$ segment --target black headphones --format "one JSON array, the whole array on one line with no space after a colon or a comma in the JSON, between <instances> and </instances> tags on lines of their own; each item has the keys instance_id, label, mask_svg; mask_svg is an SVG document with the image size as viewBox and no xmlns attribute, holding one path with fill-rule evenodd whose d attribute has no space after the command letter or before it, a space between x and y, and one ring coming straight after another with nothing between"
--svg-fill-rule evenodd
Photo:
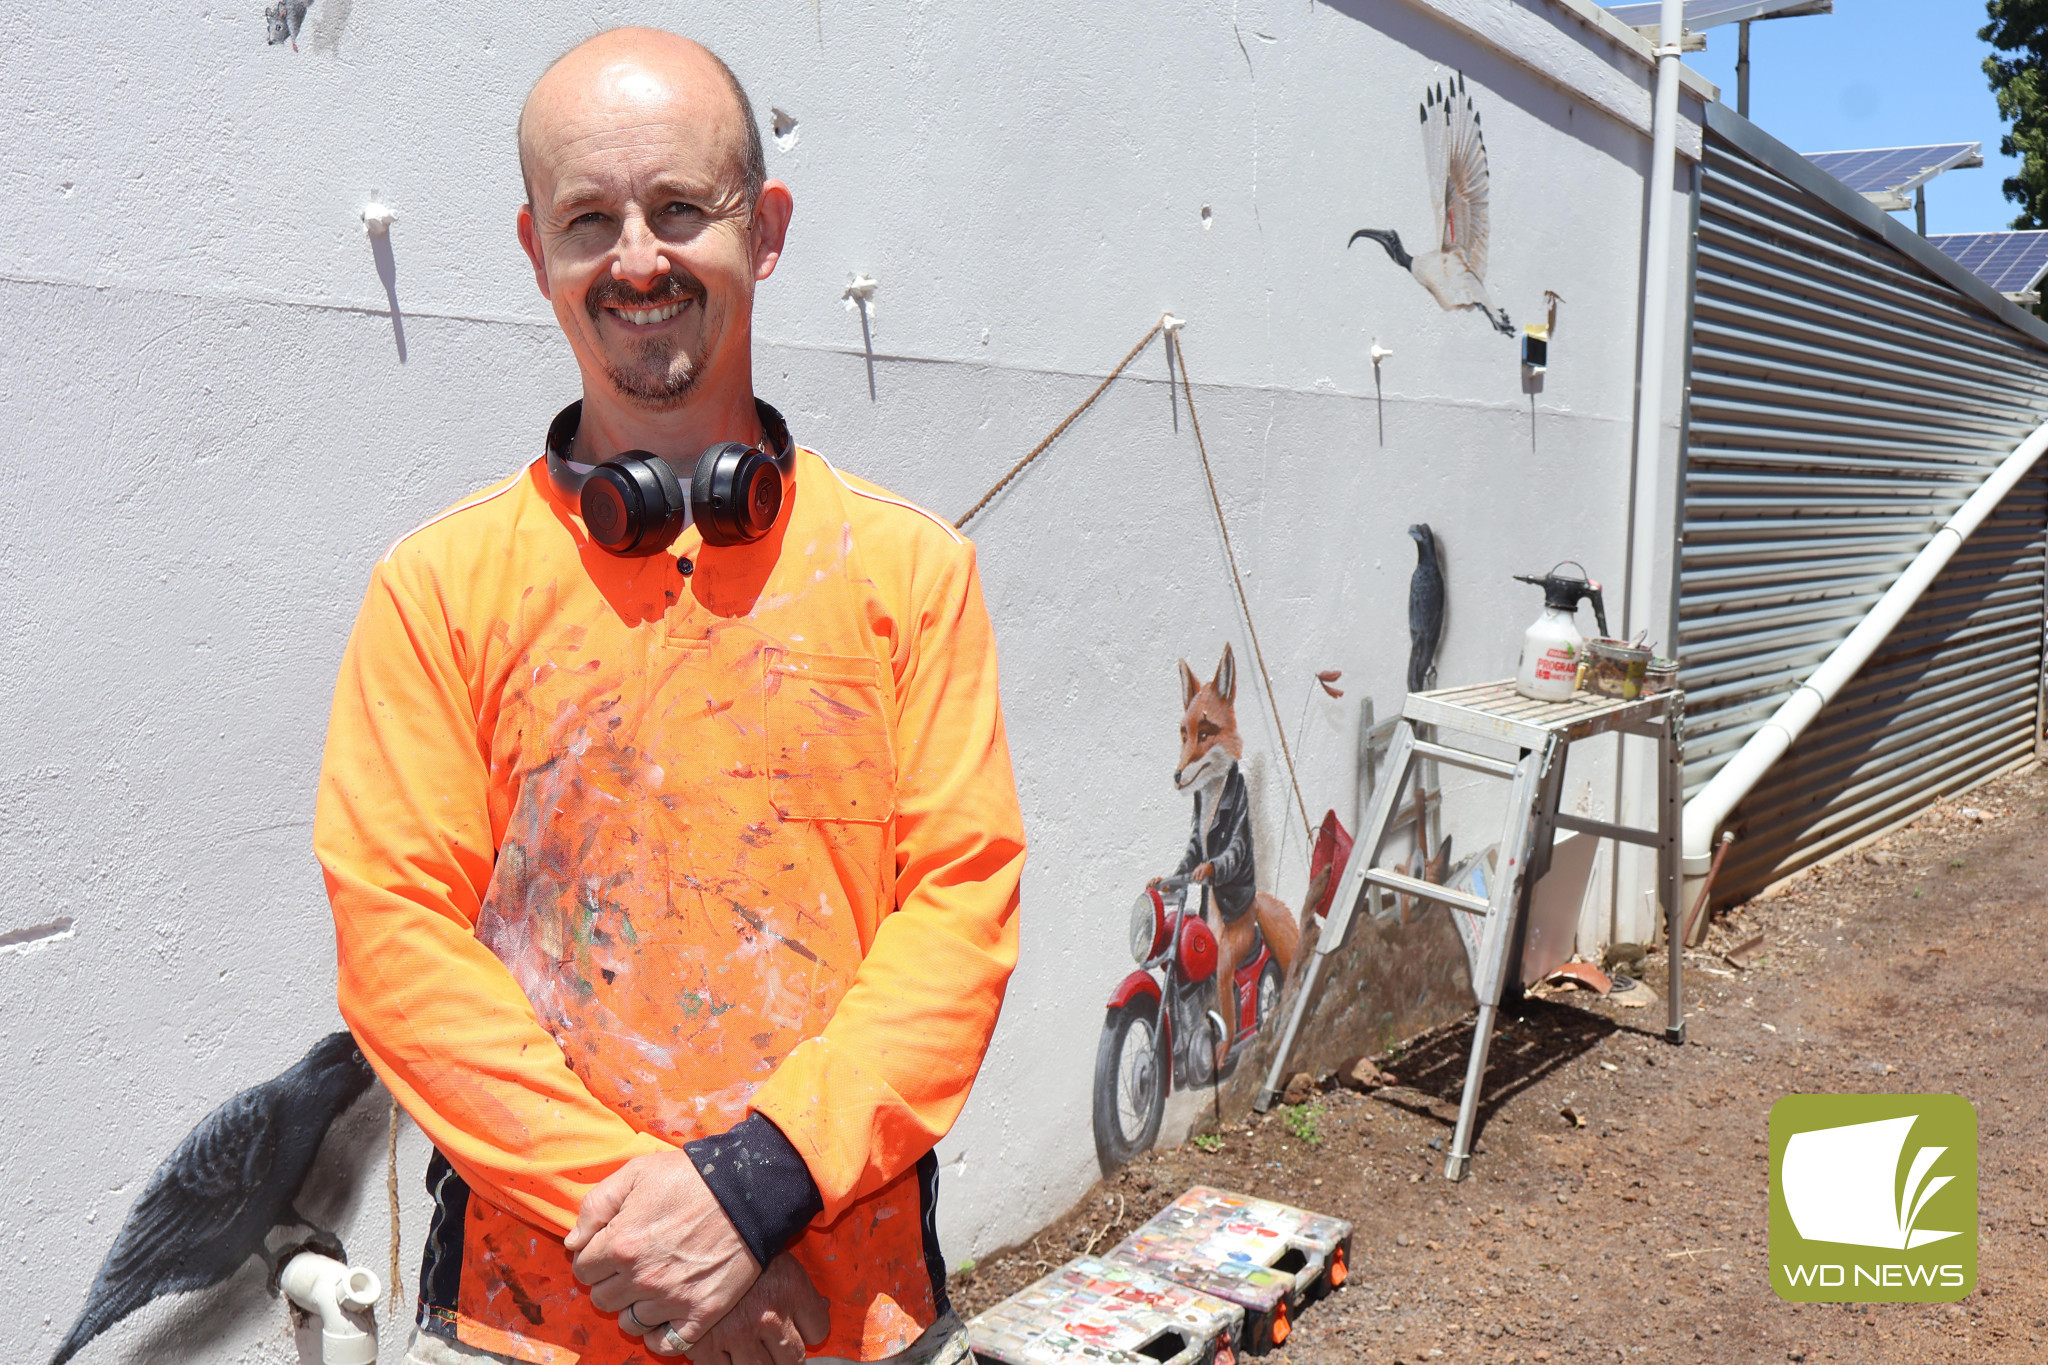
<instances>
[{"instance_id":1,"label":"black headphones","mask_svg":"<svg viewBox=\"0 0 2048 1365\"><path fill-rule=\"evenodd\" d=\"M545 442L549 477L565 495L575 497L590 538L603 549L621 555L651 555L665 550L687 525L696 524L707 546L732 546L757 542L771 530L784 502L784 478L793 472L794 452L784 420L774 408L756 398L756 408L772 452L735 442L721 442L700 453L686 486L667 460L644 450L631 450L594 467L575 464L569 457L581 417L581 400L563 409L551 423Z\"/></svg>"}]
</instances>

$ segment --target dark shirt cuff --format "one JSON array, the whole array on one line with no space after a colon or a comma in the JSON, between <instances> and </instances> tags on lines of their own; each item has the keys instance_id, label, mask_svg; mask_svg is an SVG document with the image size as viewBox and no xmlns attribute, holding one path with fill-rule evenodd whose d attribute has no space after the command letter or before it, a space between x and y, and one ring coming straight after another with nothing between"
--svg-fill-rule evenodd
<instances>
[{"instance_id":1,"label":"dark shirt cuff","mask_svg":"<svg viewBox=\"0 0 2048 1365\"><path fill-rule=\"evenodd\" d=\"M755 1112L725 1133L688 1142L682 1146L759 1265L763 1268L790 1245L823 1210L823 1200L801 1155L768 1118Z\"/></svg>"}]
</instances>

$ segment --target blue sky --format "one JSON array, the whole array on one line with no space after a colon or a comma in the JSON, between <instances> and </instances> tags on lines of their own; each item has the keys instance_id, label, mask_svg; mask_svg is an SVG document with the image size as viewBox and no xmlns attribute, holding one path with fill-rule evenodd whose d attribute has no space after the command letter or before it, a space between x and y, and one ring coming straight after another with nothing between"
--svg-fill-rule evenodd
<instances>
[{"instance_id":1,"label":"blue sky","mask_svg":"<svg viewBox=\"0 0 2048 1365\"><path fill-rule=\"evenodd\" d=\"M1981 65L1991 48L1975 36L1986 20L1980 0L1835 0L1836 14L1753 23L1751 43L1751 119L1800 152L1980 140L1987 162L1982 168L1951 171L1933 181L1928 190L1929 233L2005 229L2016 211L1999 189L2016 164L1997 152L2004 128ZM1735 106L1736 25L1707 30L1707 52L1687 54L1687 63L1723 87L1723 100Z\"/></svg>"}]
</instances>

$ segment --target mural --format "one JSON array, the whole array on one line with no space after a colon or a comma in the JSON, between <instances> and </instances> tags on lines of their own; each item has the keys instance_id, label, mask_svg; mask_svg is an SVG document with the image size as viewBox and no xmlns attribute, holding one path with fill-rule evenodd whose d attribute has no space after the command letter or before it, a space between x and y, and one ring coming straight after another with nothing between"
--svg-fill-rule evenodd
<instances>
[{"instance_id":1,"label":"mural","mask_svg":"<svg viewBox=\"0 0 2048 1365\"><path fill-rule=\"evenodd\" d=\"M292 1069L232 1097L202 1120L155 1172L129 1212L91 1287L86 1305L50 1363L62 1365L97 1335L156 1298L223 1283L252 1256L261 1256L269 1267L272 1293L290 1253L309 1248L345 1261L342 1241L296 1208L318 1151L334 1121L370 1088L374 1075L347 1031L323 1037ZM274 1247L269 1235L278 1227L305 1230Z\"/></svg>"},{"instance_id":2,"label":"mural","mask_svg":"<svg viewBox=\"0 0 2048 1365\"><path fill-rule=\"evenodd\" d=\"M1137 965L1111 994L1097 1056L1093 1090L1093 1127L1099 1166L1108 1175L1157 1141L1170 1094L1214 1086L1218 1114L1245 1110L1272 1059L1285 995L1330 906L1352 839L1333 810L1325 815L1311 854L1307 903L1302 915L1257 888L1257 857L1235 705L1237 677L1233 651L1226 645L1213 676L1202 683L1184 661L1179 664L1182 704L1175 786L1193 796L1191 836L1172 874L1150 880L1131 911L1128 946ZM1307 1007L1288 1070L1322 1071L1456 1017L1468 1008L1478 924L1417 898L1372 892L1351 921L1347 939L1330 954ZM1497 856L1491 847L1456 860L1438 815L1440 795L1433 763L1423 763L1397 804L1388 837L1409 851L1393 865L1416 877L1484 896ZM1442 545L1428 523L1406 528L1417 555L1407 594L1408 653L1404 680L1409 692L1432 688L1449 609ZM1370 809L1379 753L1398 721L1374 727L1370 699L1364 702L1359 754L1360 812ZM1334 669L1315 675L1325 695L1341 698Z\"/></svg>"},{"instance_id":3,"label":"mural","mask_svg":"<svg viewBox=\"0 0 2048 1365\"><path fill-rule=\"evenodd\" d=\"M1446 585L1437 540L1431 527L1426 522L1409 525L1407 533L1416 544L1417 564L1411 575L1408 605L1410 648L1406 679L1409 692L1427 691L1432 685L1436 655L1440 647L1446 612Z\"/></svg>"},{"instance_id":4,"label":"mural","mask_svg":"<svg viewBox=\"0 0 2048 1365\"><path fill-rule=\"evenodd\" d=\"M1405 249L1397 230L1368 228L1353 233L1346 247L1363 237L1379 242L1396 265L1410 273L1445 310L1477 309L1500 334L1512 336L1515 330L1505 310L1493 308L1486 295L1484 280L1488 260L1490 171L1477 109L1466 92L1462 72L1446 85L1441 83L1427 90L1420 112L1437 248L1415 256Z\"/></svg>"},{"instance_id":5,"label":"mural","mask_svg":"<svg viewBox=\"0 0 2048 1365\"><path fill-rule=\"evenodd\" d=\"M276 0L264 10L268 45L277 45L289 42L294 52L298 50L298 40L312 0Z\"/></svg>"},{"instance_id":6,"label":"mural","mask_svg":"<svg viewBox=\"0 0 2048 1365\"><path fill-rule=\"evenodd\" d=\"M1212 679L1202 684L1184 661L1179 663L1183 702L1175 786L1194 795L1191 837L1173 874L1152 879L1134 905L1129 927L1131 954L1138 964L1112 994L1098 1051L1093 1092L1093 1128L1099 1164L1107 1175L1156 1141L1169 1092L1212 1086L1233 1075L1263 1030L1279 1013L1282 989L1300 953L1301 924L1279 898L1257 890L1250 799L1241 766L1243 749L1235 715L1236 675L1233 651L1226 645Z\"/></svg>"}]
</instances>

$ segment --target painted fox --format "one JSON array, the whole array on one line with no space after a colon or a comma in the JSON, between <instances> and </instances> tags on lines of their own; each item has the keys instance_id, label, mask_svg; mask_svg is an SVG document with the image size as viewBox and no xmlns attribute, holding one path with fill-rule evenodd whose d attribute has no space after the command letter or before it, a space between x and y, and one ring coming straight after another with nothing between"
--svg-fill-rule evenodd
<instances>
[{"instance_id":1,"label":"painted fox","mask_svg":"<svg viewBox=\"0 0 2048 1365\"><path fill-rule=\"evenodd\" d=\"M1219 1074L1238 1030L1237 994L1233 987L1235 967L1255 949L1254 926L1262 932L1284 975L1292 971L1301 931L1294 914L1277 897L1256 890L1250 804L1241 765L1242 747L1234 712L1235 670L1232 649L1226 644L1212 680L1201 684L1185 662L1178 662L1185 710L1180 726L1181 750L1174 778L1178 790L1194 792L1193 826L1189 843L1175 874L1210 884L1209 922L1218 939L1217 1008L1226 1026L1216 1054Z\"/></svg>"}]
</instances>

